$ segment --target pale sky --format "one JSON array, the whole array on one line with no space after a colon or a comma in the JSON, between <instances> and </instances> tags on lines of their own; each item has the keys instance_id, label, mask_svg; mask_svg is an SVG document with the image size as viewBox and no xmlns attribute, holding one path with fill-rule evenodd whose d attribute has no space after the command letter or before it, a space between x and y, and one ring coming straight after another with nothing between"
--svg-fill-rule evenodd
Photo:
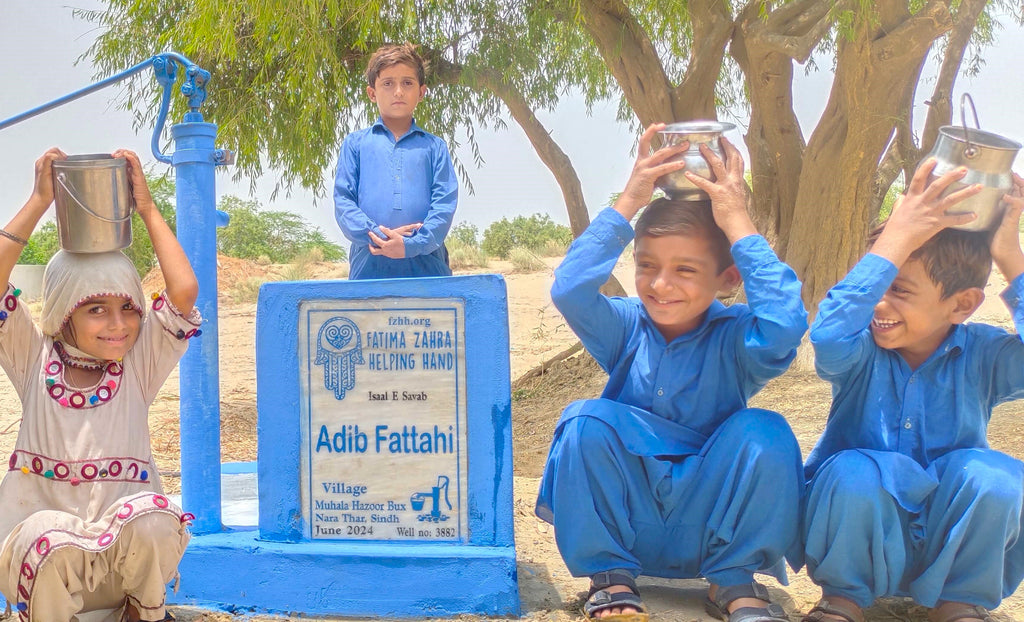
<instances>
[{"instance_id":1,"label":"pale sky","mask_svg":"<svg viewBox=\"0 0 1024 622\"><path fill-rule=\"evenodd\" d=\"M0 0L0 121L92 84L93 71L88 65L74 63L95 37L90 24L72 18L72 7L94 9L103 7L98 0ZM0 224L10 219L32 191L32 163L45 149L56 144L70 154L108 152L123 146L137 151L145 164L155 163L149 148L152 126L133 132L131 115L117 109L119 90L114 86L0 131ZM555 222L568 223L560 190L549 171L540 161L522 130L509 118L506 131L478 130L477 135L485 165L474 169L469 151L458 151L475 185L475 196L463 190L455 222L469 221L483 231L491 221L539 212L550 214ZM621 190L632 166L635 135L623 124L616 122L614 101L595 107L590 117L578 97L563 102L555 112L537 114L571 158L583 185L591 214L602 208L611 193ZM1024 141L1024 81L1020 77L1024 46L1024 31L1007 15L994 47L985 53L986 63L979 77L958 79L955 102L963 90L972 93L983 129ZM257 199L267 209L295 211L337 243L345 242L333 218L333 203L329 196L318 201L302 189L270 201L274 172L266 172L254 197L250 197L248 181L232 183L229 170L218 173L217 193ZM803 78L803 68L796 68L800 77L794 88L806 139L826 103L831 76L827 70ZM933 70L926 70L918 90L916 116L924 115L922 100L930 95ZM734 143L742 144L741 128L727 134ZM216 97L217 75L212 76L208 97ZM1024 158L1018 157L1014 170L1024 171ZM324 174L328 181L334 178L332 169ZM152 80L151 70L140 74Z\"/></svg>"}]
</instances>

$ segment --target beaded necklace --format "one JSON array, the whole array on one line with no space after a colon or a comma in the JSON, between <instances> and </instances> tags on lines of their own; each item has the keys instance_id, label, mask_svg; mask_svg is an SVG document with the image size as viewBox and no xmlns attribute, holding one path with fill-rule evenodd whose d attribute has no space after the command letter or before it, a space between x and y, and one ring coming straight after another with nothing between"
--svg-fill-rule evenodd
<instances>
[{"instance_id":1,"label":"beaded necklace","mask_svg":"<svg viewBox=\"0 0 1024 622\"><path fill-rule=\"evenodd\" d=\"M53 345L55 351L58 357L66 366L87 370L101 369L106 366L107 361L89 356L84 352L66 344L60 341L55 341Z\"/></svg>"}]
</instances>

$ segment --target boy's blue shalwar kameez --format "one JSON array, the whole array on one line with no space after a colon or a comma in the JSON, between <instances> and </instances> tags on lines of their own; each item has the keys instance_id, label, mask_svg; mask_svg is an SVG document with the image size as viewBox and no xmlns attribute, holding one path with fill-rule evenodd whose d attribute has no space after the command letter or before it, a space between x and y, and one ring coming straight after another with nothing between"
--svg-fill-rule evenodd
<instances>
[{"instance_id":1,"label":"boy's blue shalwar kameez","mask_svg":"<svg viewBox=\"0 0 1024 622\"><path fill-rule=\"evenodd\" d=\"M929 608L945 600L992 608L1016 589L1024 575L1024 544L1020 541L1024 466L1020 461L988 448L985 431L994 405L1024 396L1024 343L1018 335L1024 330L1024 276L1016 278L1002 296L1012 312L1018 336L984 324L956 325L938 349L914 371L897 352L877 347L869 330L875 308L898 273L895 264L868 253L822 302L811 332L819 375L833 384L833 402L826 429L807 462L808 494L804 524L805 559L810 575L828 595L844 596L865 608L880 596L908 595Z\"/></svg>"},{"instance_id":2,"label":"boy's blue shalwar kameez","mask_svg":"<svg viewBox=\"0 0 1024 622\"><path fill-rule=\"evenodd\" d=\"M451 276L444 240L451 226L457 204L458 183L448 149L443 140L425 131L413 122L409 130L397 140L379 117L372 126L349 134L343 142L338 162L334 191L336 218L346 238L352 242L349 253L350 279ZM369 231L385 239L378 225L394 228L418 222L423 226L404 240L406 258L396 259L370 254Z\"/></svg>"},{"instance_id":3,"label":"boy's blue shalwar kameez","mask_svg":"<svg viewBox=\"0 0 1024 622\"><path fill-rule=\"evenodd\" d=\"M598 293L634 232L618 212L606 208L572 246L557 271L551 297L583 344L610 376L601 399L576 401L566 409L556 429L537 500L537 515L555 526L556 543L572 575L587 576L617 568L633 574L681 578L703 577L724 586L748 583L757 570L786 581L782 555L798 535L801 455L789 425L775 412L746 408L747 399L788 367L807 325L796 274L776 257L762 236L746 236L731 250L744 280L750 305L725 306L715 300L699 327L667 344L637 298L607 298Z\"/></svg>"}]
</instances>

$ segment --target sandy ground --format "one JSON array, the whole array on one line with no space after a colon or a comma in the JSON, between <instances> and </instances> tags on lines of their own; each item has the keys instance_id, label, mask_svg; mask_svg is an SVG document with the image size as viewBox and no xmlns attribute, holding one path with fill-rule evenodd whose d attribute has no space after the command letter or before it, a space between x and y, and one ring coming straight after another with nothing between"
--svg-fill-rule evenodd
<instances>
[{"instance_id":1,"label":"sandy ground","mask_svg":"<svg viewBox=\"0 0 1024 622\"><path fill-rule=\"evenodd\" d=\"M598 395L605 378L586 354L574 356L552 368L547 376L517 381L513 389L513 414L515 469L515 532L523 619L531 621L583 621L578 608L588 581L570 577L558 554L550 527L533 516L532 508L553 425L563 407L574 399ZM258 265L224 258L218 280L222 292L220 310L222 449L223 461L247 461L256 459L256 432L254 339L255 303L238 301L236 285L244 280L282 273L283 267ZM548 293L557 259L546 259L549 269L530 273L515 273L507 262L492 262L485 271L503 273L508 284L510 322L512 379L516 379L577 341L549 300ZM775 380L752 403L787 415L806 455L822 430L830 398L829 387L809 371L793 370ZM711 620L701 607L706 588L704 580L674 581L640 578L641 590L655 620L674 621ZM153 448L169 491L180 488L178 476L178 379L176 371L165 385L150 411ZM993 447L1024 459L1021 440L1023 403L1001 406L993 416L989 437ZM786 608L794 622L818 600L819 592L802 572L791 577L790 586L783 587L768 581L775 599ZM13 449L21 409L5 376L0 375L0 456ZM925 621L925 610L901 599L883 600L867 612L869 621ZM1009 316L996 295L1005 284L997 274L989 285L987 301L973 319L1010 327ZM179 620L220 622L237 619L236 615L175 606L172 610ZM1024 588L996 611L996 620L1024 620ZM338 278L342 272L335 265L319 264L308 267L310 278ZM615 271L627 291L633 291L630 261L624 259ZM147 293L160 287L158 275L146 279ZM258 621L288 619L274 616L249 617ZM471 615L452 620L482 620Z\"/></svg>"}]
</instances>

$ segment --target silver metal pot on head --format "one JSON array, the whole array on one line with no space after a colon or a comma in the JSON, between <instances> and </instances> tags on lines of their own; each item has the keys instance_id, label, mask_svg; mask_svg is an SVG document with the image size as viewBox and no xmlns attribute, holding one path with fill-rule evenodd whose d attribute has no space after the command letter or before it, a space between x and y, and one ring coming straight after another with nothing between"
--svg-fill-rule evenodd
<instances>
[{"instance_id":1,"label":"silver metal pot on head","mask_svg":"<svg viewBox=\"0 0 1024 622\"><path fill-rule=\"evenodd\" d=\"M663 137L663 147L673 146L689 140L689 148L684 152L668 159L669 162L684 160L687 166L683 169L663 176L656 181L656 185L673 199L692 200L708 200L709 196L690 182L683 173L688 171L708 180L715 181L715 177L699 149L700 144L707 145L715 154L724 159L723 153L719 140L724 132L735 129L735 125L731 123L715 121L696 120L670 124L658 133Z\"/></svg>"},{"instance_id":2,"label":"silver metal pot on head","mask_svg":"<svg viewBox=\"0 0 1024 622\"><path fill-rule=\"evenodd\" d=\"M995 134L966 126L965 103L969 102L974 116L975 126L979 126L973 102L966 92L961 99L962 126L944 126L939 129L939 135L928 157L936 157L937 164L932 174L933 179L961 166L967 167L968 172L963 179L950 185L942 196L946 195L974 184L980 184L983 188L979 193L956 204L948 213L962 213L973 212L978 215L976 220L956 228L964 230L978 231L987 230L998 226L1004 212L1003 196L1013 188L1012 167L1014 160L1022 145L1017 142Z\"/></svg>"}]
</instances>

